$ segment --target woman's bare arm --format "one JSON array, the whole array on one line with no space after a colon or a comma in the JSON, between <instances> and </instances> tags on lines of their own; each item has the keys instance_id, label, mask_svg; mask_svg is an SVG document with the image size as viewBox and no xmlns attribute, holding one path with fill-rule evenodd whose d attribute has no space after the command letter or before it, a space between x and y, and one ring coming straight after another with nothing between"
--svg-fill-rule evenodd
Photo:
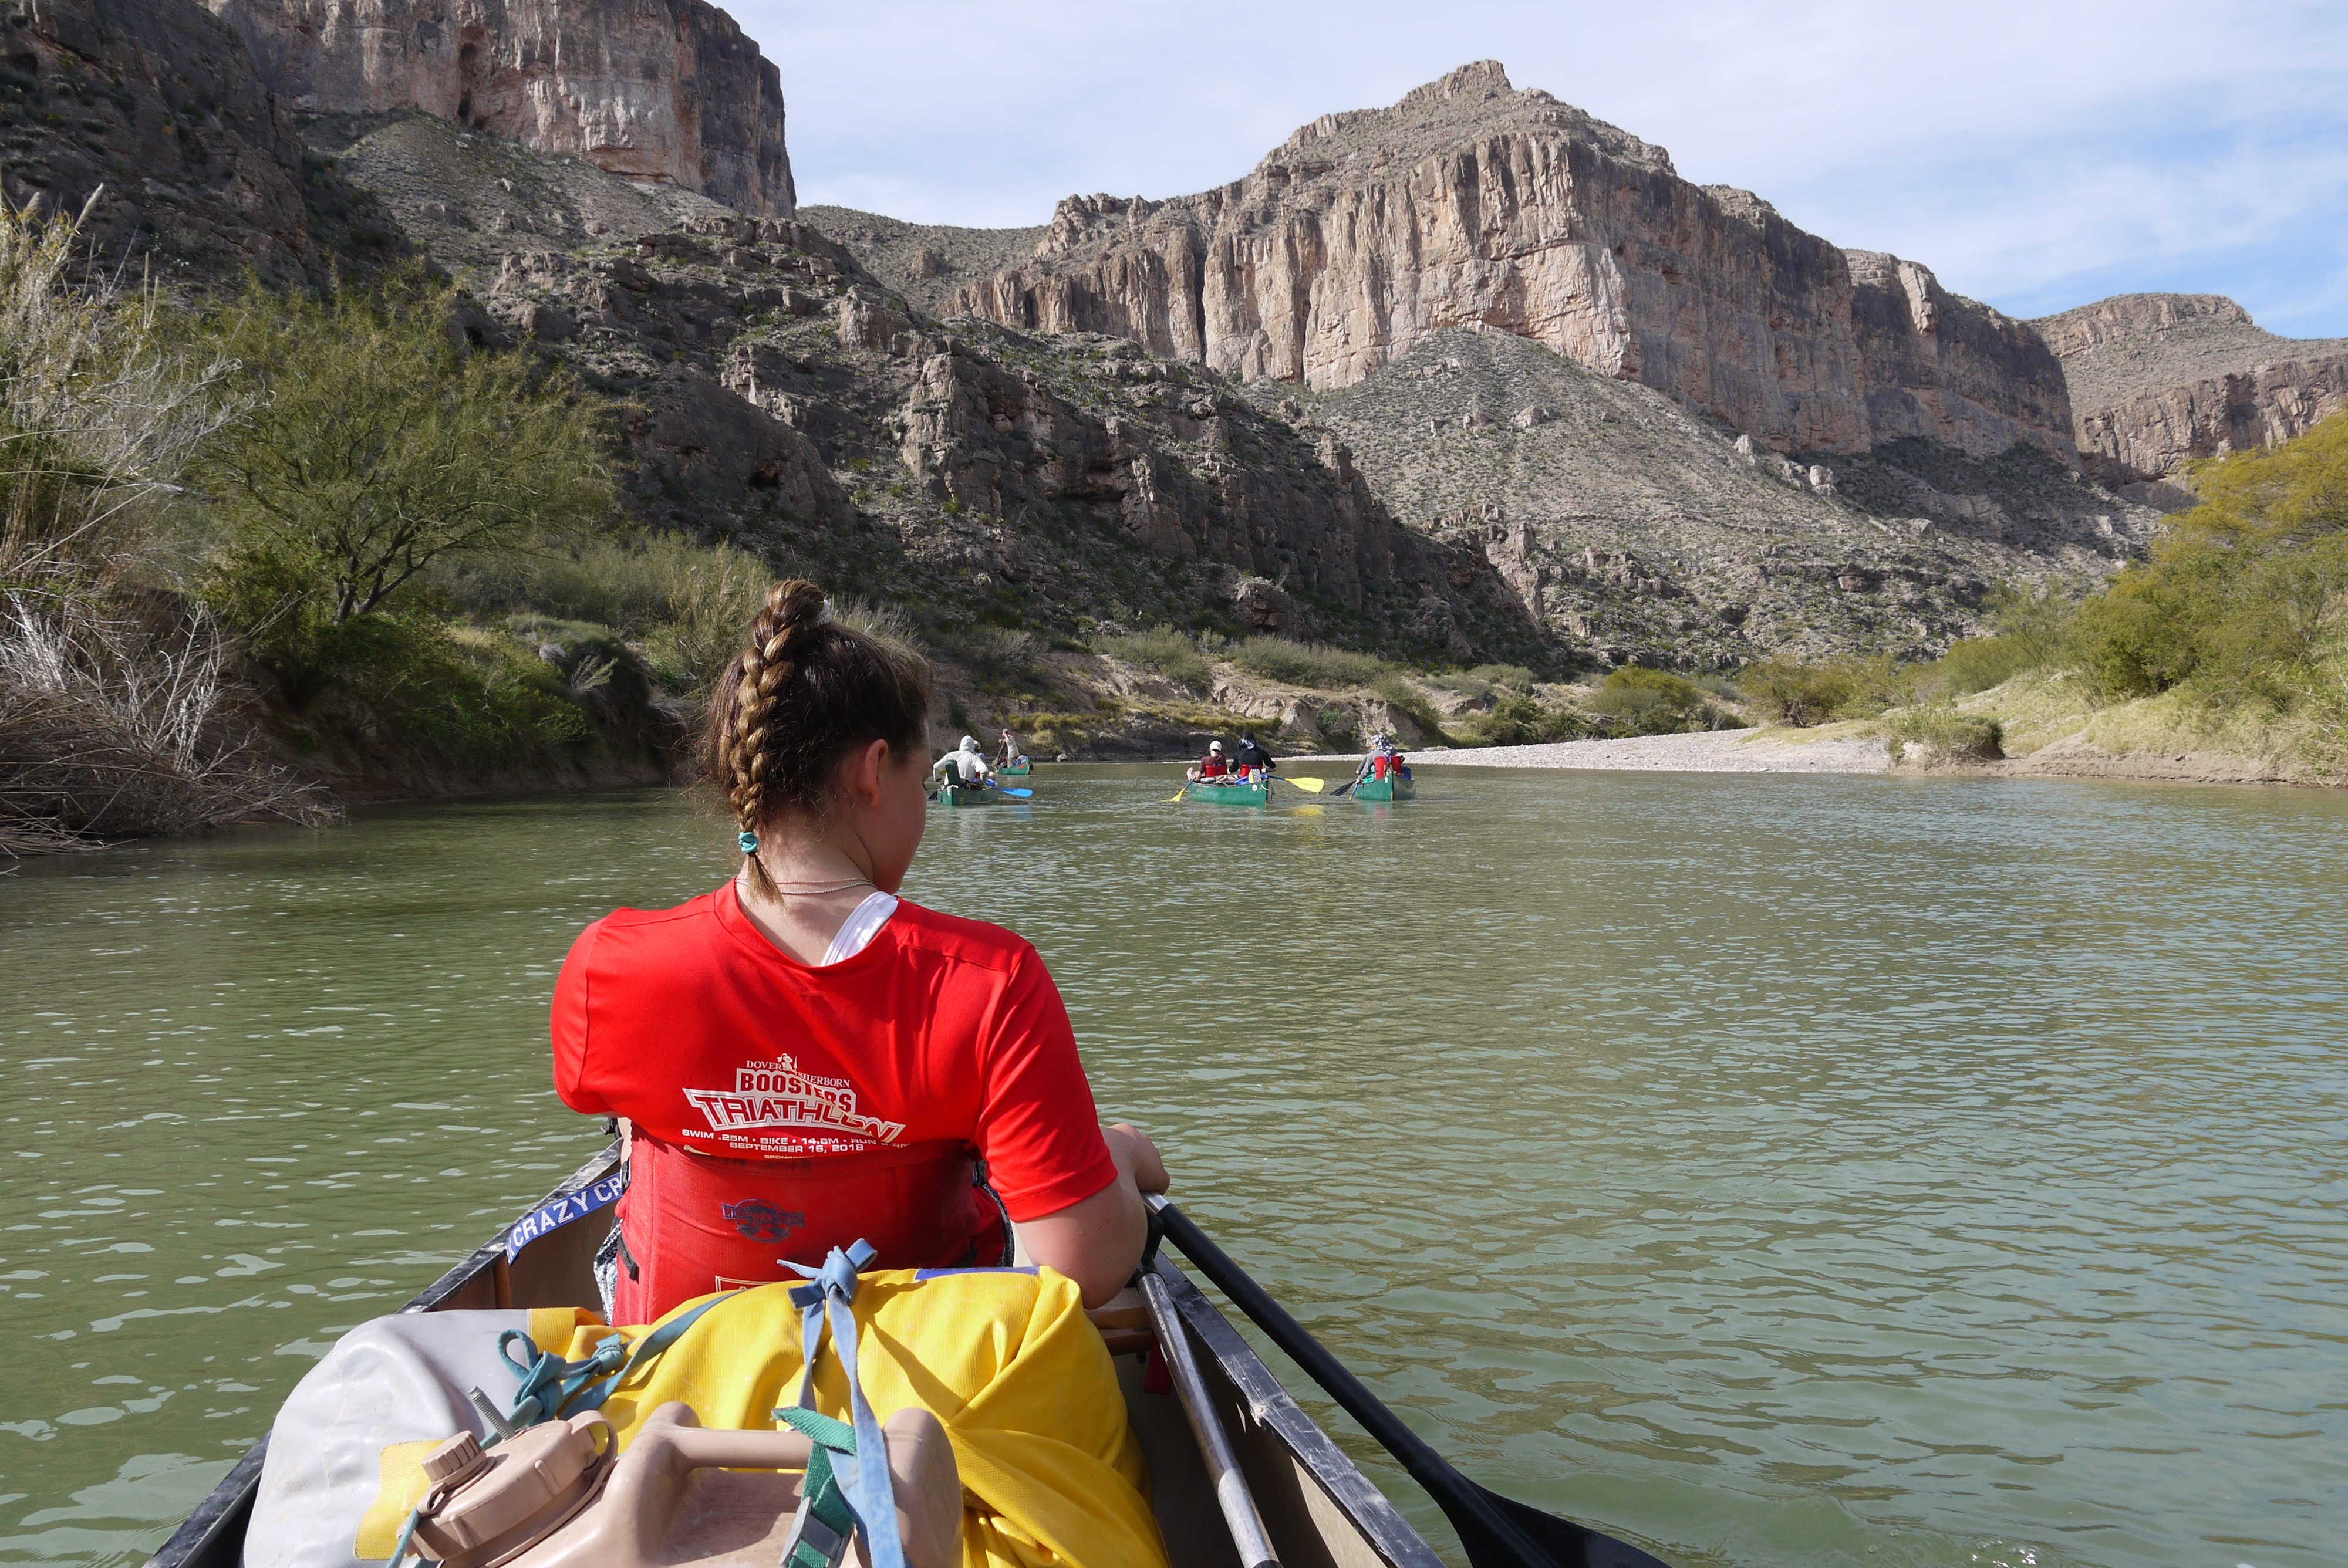
<instances>
[{"instance_id":1,"label":"woman's bare arm","mask_svg":"<svg viewBox=\"0 0 2348 1568\"><path fill-rule=\"evenodd\" d=\"M1119 1122L1103 1130L1118 1177L1097 1194L1056 1212L1015 1225L1019 1243L1028 1259L1056 1270L1077 1284L1087 1307L1098 1307L1115 1296L1133 1275L1147 1238L1148 1215L1141 1193L1165 1191L1169 1182L1160 1154L1148 1136L1132 1124Z\"/></svg>"}]
</instances>

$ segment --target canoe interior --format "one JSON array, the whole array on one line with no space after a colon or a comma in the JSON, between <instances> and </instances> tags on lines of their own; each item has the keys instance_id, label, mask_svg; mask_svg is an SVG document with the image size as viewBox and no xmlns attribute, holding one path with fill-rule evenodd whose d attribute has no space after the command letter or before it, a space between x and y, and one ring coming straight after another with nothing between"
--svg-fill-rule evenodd
<instances>
[{"instance_id":1,"label":"canoe interior","mask_svg":"<svg viewBox=\"0 0 2348 1568\"><path fill-rule=\"evenodd\" d=\"M1288 1394L1217 1308L1169 1258L1159 1260L1283 1568L1444 1568L1436 1553ZM1166 1539L1172 1568L1241 1568L1179 1399L1143 1390L1146 1353L1116 1358L1130 1421L1151 1470L1153 1507ZM403 1310L426 1311L599 1305L591 1263L613 1220L607 1208L533 1238L507 1264L501 1232L429 1286ZM266 1439L242 1459L149 1561L147 1568L238 1568L265 1450ZM547 1196L576 1193L617 1169L616 1143L582 1166Z\"/></svg>"}]
</instances>

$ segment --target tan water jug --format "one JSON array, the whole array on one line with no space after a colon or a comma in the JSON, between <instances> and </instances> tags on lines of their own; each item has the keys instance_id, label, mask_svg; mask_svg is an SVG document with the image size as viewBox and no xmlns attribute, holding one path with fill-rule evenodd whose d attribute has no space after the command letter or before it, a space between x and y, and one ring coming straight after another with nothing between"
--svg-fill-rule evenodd
<instances>
[{"instance_id":1,"label":"tan water jug","mask_svg":"<svg viewBox=\"0 0 2348 1568\"><path fill-rule=\"evenodd\" d=\"M743 1568L774 1568L799 1501L799 1484L812 1448L797 1431L703 1430L690 1406L673 1401L651 1412L623 1456L610 1459L611 1428L598 1413L532 1428L487 1451L469 1434L451 1439L425 1460L437 1489L416 1531L417 1546L452 1568L678 1568L687 1564L739 1564ZM958 1568L963 1494L950 1444L942 1425L926 1410L907 1408L883 1427L900 1532L910 1568ZM850 1546L846 1562L862 1564L861 1548Z\"/></svg>"}]
</instances>

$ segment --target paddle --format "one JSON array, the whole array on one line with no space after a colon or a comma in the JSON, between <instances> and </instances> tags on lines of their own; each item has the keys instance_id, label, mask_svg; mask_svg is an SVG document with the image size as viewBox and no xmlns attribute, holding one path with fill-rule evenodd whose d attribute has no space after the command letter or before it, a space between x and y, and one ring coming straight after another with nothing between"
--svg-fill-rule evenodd
<instances>
[{"instance_id":1,"label":"paddle","mask_svg":"<svg viewBox=\"0 0 2348 1568\"><path fill-rule=\"evenodd\" d=\"M1620 1541L1487 1490L1460 1473L1398 1419L1175 1205L1154 1194L1148 1200L1163 1227L1163 1234L1282 1350L1393 1455L1443 1511L1457 1532L1474 1568L1666 1568L1657 1558Z\"/></svg>"},{"instance_id":2,"label":"paddle","mask_svg":"<svg viewBox=\"0 0 2348 1568\"><path fill-rule=\"evenodd\" d=\"M1032 797L1035 792L1029 788L1003 785L988 780L987 786L1014 798L1025 799Z\"/></svg>"},{"instance_id":3,"label":"paddle","mask_svg":"<svg viewBox=\"0 0 2348 1568\"><path fill-rule=\"evenodd\" d=\"M1306 793L1319 794L1326 786L1325 780L1314 777L1303 777L1289 778L1275 774L1269 775L1279 782L1289 784Z\"/></svg>"}]
</instances>

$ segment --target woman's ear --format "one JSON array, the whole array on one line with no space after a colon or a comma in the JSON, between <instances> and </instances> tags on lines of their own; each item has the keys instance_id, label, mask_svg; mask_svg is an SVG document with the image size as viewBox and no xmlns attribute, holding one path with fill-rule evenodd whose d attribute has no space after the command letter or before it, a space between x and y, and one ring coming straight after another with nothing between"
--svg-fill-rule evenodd
<instances>
[{"instance_id":1,"label":"woman's ear","mask_svg":"<svg viewBox=\"0 0 2348 1568\"><path fill-rule=\"evenodd\" d=\"M890 760L890 745L886 740L874 740L850 757L848 779L850 799L854 805L867 809L877 808L882 800L882 772Z\"/></svg>"}]
</instances>

